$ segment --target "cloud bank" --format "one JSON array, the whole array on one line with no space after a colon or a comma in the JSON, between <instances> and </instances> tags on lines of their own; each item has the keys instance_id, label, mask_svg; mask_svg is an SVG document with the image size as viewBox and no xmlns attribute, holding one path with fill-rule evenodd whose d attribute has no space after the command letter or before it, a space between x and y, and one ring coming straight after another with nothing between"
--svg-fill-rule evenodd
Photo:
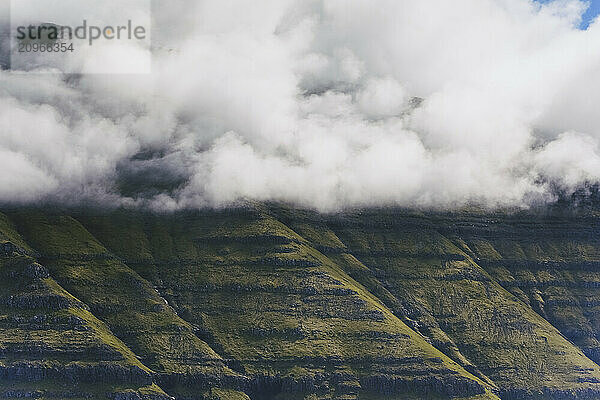
<instances>
[{"instance_id":1,"label":"cloud bank","mask_svg":"<svg viewBox=\"0 0 600 400\"><path fill-rule=\"evenodd\" d=\"M524 206L554 200L556 188L566 193L600 182L600 22L595 21L585 31L578 28L587 3L576 0L556 0L542 5L530 0L307 0L211 1L172 0L153 4L153 61L152 74L112 75L0 71L0 203L16 204L34 203L138 205L161 209L220 207L243 200L284 201L328 211L352 207L387 205L453 208L473 204L491 207ZM119 49L120 60L137 56L131 49Z\"/></svg>"}]
</instances>

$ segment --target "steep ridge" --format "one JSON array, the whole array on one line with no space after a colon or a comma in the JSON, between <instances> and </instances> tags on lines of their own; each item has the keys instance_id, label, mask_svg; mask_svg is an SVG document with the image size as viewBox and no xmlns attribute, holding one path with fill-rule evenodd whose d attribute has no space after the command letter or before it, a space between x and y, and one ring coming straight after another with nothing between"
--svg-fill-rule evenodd
<instances>
[{"instance_id":1,"label":"steep ridge","mask_svg":"<svg viewBox=\"0 0 600 400\"><path fill-rule=\"evenodd\" d=\"M237 381L244 379L225 366L221 357L193 333L193 326L181 319L149 283L113 256L75 220L68 216L43 214L35 212L19 212L11 215L12 220L30 245L38 251L42 261L58 282L87 305L92 313L106 323L114 334L126 344L140 359L143 364L152 369L152 374L161 387L168 388L185 383L202 396L216 398L244 398L240 392L212 390L219 387L240 386Z\"/></svg>"},{"instance_id":2,"label":"steep ridge","mask_svg":"<svg viewBox=\"0 0 600 400\"><path fill-rule=\"evenodd\" d=\"M89 399L111 398L170 399L157 385L153 384L150 370L138 361L134 354L100 321L91 314L87 306L62 288L51 276L48 269L36 262L32 256L34 252L22 239L4 215L0 214L0 398Z\"/></svg>"},{"instance_id":3,"label":"steep ridge","mask_svg":"<svg viewBox=\"0 0 600 400\"><path fill-rule=\"evenodd\" d=\"M452 225L460 221L458 216L449 217L383 210L328 217L325 224L322 216L283 209L277 211L281 219L305 236L309 237L350 274L383 299L396 314L414 328L430 338L433 343L467 368L484 379L488 378L499 386L501 398L598 398L600 394L600 368L561 335L559 331L529 307L504 289L471 257L467 247L462 245L461 230ZM478 232L472 240L479 240Z\"/></svg>"},{"instance_id":4,"label":"steep ridge","mask_svg":"<svg viewBox=\"0 0 600 400\"><path fill-rule=\"evenodd\" d=\"M248 392L253 399L330 398L342 399L447 398L451 397L494 398L489 389L493 387L476 378L431 345L397 318L374 296L298 234L264 212L253 210L226 211L228 212L184 213L168 216L117 214L77 217L89 231L142 276L156 284L160 292L183 318L197 328L198 334L225 358L228 366L249 378ZM191 395L180 389L178 396ZM128 244L134 237L135 244Z\"/></svg>"},{"instance_id":5,"label":"steep ridge","mask_svg":"<svg viewBox=\"0 0 600 400\"><path fill-rule=\"evenodd\" d=\"M594 361L600 361L600 219L594 214L582 216L551 215L544 217L523 219L518 216L496 216L492 218L471 218L460 220L446 220L446 229L449 233L463 238L460 245L503 286L559 329L566 337L578 346Z\"/></svg>"},{"instance_id":6,"label":"steep ridge","mask_svg":"<svg viewBox=\"0 0 600 400\"><path fill-rule=\"evenodd\" d=\"M235 210L178 213L163 215L129 211L57 213L19 210L0 216L0 299L0 361L7 380L0 375L0 398L26 394L58 398L79 395L91 398L167 398L166 393L179 399L444 399L448 398L493 399L496 391L502 399L594 399L600 397L599 339L600 317L600 219L594 215L535 214L421 213L387 209L328 215L274 205L255 205ZM102 379L90 383L82 371L91 371Z\"/></svg>"}]
</instances>

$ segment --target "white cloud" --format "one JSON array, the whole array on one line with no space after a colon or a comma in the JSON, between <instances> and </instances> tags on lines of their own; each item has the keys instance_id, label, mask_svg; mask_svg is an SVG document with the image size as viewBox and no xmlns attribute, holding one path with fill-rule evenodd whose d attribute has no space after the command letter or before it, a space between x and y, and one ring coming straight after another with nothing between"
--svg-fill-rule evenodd
<instances>
[{"instance_id":1,"label":"white cloud","mask_svg":"<svg viewBox=\"0 0 600 400\"><path fill-rule=\"evenodd\" d=\"M151 75L68 75L0 73L0 167L0 201L86 201L92 196L129 203L140 202L163 208L221 206L243 199L288 201L327 210L353 206L392 204L407 206L457 207L473 202L490 206L526 206L531 199L552 199L550 188L556 185L568 191L600 180L600 115L596 110L600 97L600 24L592 24L586 32L576 29L586 4L575 0L558 0L544 5L528 0L427 0L415 1L381 0L376 7L368 0L336 0L231 2L179 0L154 6L154 63ZM141 199L119 198L116 186L123 172L157 166L182 179L174 189L163 193L143 192ZM139 164L131 158L141 151L152 159Z\"/></svg>"}]
</instances>

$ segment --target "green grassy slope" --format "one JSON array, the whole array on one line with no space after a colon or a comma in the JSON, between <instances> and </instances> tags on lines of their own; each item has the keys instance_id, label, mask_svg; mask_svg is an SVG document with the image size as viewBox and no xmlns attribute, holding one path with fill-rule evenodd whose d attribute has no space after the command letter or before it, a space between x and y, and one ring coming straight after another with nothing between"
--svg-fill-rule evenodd
<instances>
[{"instance_id":1,"label":"green grassy slope","mask_svg":"<svg viewBox=\"0 0 600 400\"><path fill-rule=\"evenodd\" d=\"M442 398L450 396L468 397L481 393L486 398L493 398L486 385L436 349L392 314L379 300L290 228L263 213L242 210L237 212L182 214L168 217L142 216L135 217L125 214L79 218L89 231L143 276L156 284L160 292L183 318L198 327L200 335L225 358L231 368L250 379L248 392L254 399L303 397L312 394L318 398L389 398L396 393L408 398ZM130 248L123 244L135 236L136 244Z\"/></svg>"},{"instance_id":2,"label":"green grassy slope","mask_svg":"<svg viewBox=\"0 0 600 400\"><path fill-rule=\"evenodd\" d=\"M92 313L106 323L114 334L126 344L140 359L143 364L157 373L156 378L161 387L167 388L186 382L192 382L195 392L208 392L212 387L227 386L244 379L226 367L221 357L194 333L194 327L180 318L159 294L152 285L108 252L81 224L71 217L60 215L45 215L33 212L11 214L12 220L30 245L36 250L54 278L87 305Z\"/></svg>"},{"instance_id":3,"label":"green grassy slope","mask_svg":"<svg viewBox=\"0 0 600 400\"><path fill-rule=\"evenodd\" d=\"M583 350L587 356L596 362L600 361L600 239L600 219L592 215L567 218L559 216L523 220L517 216L511 217L500 216L492 220L479 220L475 227L455 226L449 225L463 237L462 247L504 287L559 329L565 336Z\"/></svg>"},{"instance_id":4,"label":"green grassy slope","mask_svg":"<svg viewBox=\"0 0 600 400\"><path fill-rule=\"evenodd\" d=\"M136 395L140 398L169 399L161 389L153 384L150 370L141 363L124 343L115 337L106 325L89 312L88 307L61 287L51 276L48 270L25 253L22 249L29 248L3 215L0 216L0 398L38 397L49 398L104 398L108 395L113 396Z\"/></svg>"},{"instance_id":5,"label":"green grassy slope","mask_svg":"<svg viewBox=\"0 0 600 400\"><path fill-rule=\"evenodd\" d=\"M106 398L107 393L131 391L160 398L164 392L179 399L313 399L496 399L495 392L503 399L594 399L600 397L600 238L600 222L592 213L586 216L481 214L469 213L444 214L378 210L329 215L270 205L256 205L243 209L160 215L128 211L62 214L23 210L0 214L0 272L5 277L0 284L0 393L67 391L65 376L92 371L107 378L100 383L77 378L78 391L63 394ZM1 378L18 370L18 363L37 365L18 380ZM61 376L56 385L48 378L50 371Z\"/></svg>"},{"instance_id":6,"label":"green grassy slope","mask_svg":"<svg viewBox=\"0 0 600 400\"><path fill-rule=\"evenodd\" d=\"M371 213L362 213L330 217L324 224L320 217L307 215L301 216L290 210L279 210L282 219L299 231L314 231L306 234L343 268L381 298L398 316L429 338L433 343L482 379L489 379L497 385L503 398L539 397L544 398L570 397L593 398L600 396L600 368L564 337L558 330L526 304L510 293L489 275L462 246L461 233L447 223L461 223L458 217L444 218L434 215L422 215L381 210ZM558 255L550 252L546 257L551 258ZM320 222L319 229L312 228Z\"/></svg>"}]
</instances>

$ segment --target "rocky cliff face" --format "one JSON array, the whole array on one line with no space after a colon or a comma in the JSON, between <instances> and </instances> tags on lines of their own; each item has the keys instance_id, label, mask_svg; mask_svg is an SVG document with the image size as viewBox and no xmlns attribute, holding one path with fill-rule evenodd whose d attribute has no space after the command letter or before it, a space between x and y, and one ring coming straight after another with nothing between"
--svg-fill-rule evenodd
<instances>
[{"instance_id":1,"label":"rocky cliff face","mask_svg":"<svg viewBox=\"0 0 600 400\"><path fill-rule=\"evenodd\" d=\"M385 209L327 216L290 208L260 205L244 209L157 215L123 211L55 213L13 209L0 217L0 398L237 399L546 399L592 399L600 397L600 313L600 245L597 238L600 219L589 213L583 216L424 214Z\"/></svg>"}]
</instances>

